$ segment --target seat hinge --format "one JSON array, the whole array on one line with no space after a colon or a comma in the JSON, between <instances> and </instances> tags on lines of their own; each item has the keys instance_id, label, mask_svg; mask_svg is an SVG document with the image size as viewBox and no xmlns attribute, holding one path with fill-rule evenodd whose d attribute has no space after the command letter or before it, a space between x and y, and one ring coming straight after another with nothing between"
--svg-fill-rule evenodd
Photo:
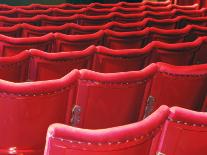
<instances>
[{"instance_id":1,"label":"seat hinge","mask_svg":"<svg viewBox=\"0 0 207 155\"><path fill-rule=\"evenodd\" d=\"M73 108L72 112L71 125L73 126L77 126L79 124L80 120L81 107L77 105L76 104Z\"/></svg>"},{"instance_id":2,"label":"seat hinge","mask_svg":"<svg viewBox=\"0 0 207 155\"><path fill-rule=\"evenodd\" d=\"M145 118L152 113L155 101L155 97L151 96L149 96L147 100L146 108L145 109L144 118Z\"/></svg>"},{"instance_id":3,"label":"seat hinge","mask_svg":"<svg viewBox=\"0 0 207 155\"><path fill-rule=\"evenodd\" d=\"M165 154L161 152L157 152L156 155L165 155Z\"/></svg>"}]
</instances>

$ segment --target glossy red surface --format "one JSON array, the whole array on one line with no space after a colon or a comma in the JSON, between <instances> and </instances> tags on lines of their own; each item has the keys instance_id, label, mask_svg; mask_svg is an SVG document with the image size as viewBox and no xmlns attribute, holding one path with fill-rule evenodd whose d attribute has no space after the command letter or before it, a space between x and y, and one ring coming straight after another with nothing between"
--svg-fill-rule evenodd
<instances>
[{"instance_id":1,"label":"glossy red surface","mask_svg":"<svg viewBox=\"0 0 207 155\"><path fill-rule=\"evenodd\" d=\"M158 150L164 154L171 155L181 155L185 154L192 155L198 154L199 155L205 155L207 152L205 148L207 144L206 140L207 132L206 123L207 125L207 118L206 113L197 112L184 109L178 107L174 107L169 110L171 111L169 116L165 123L165 126L163 131L162 136Z\"/></svg>"},{"instance_id":2,"label":"glossy red surface","mask_svg":"<svg viewBox=\"0 0 207 155\"><path fill-rule=\"evenodd\" d=\"M144 120L139 122L128 125L111 128L105 129L95 130L91 130L76 128L59 124L55 124L51 126L48 131L47 138L47 142L45 151L45 155L57 155L59 154L64 155L73 154L80 155L84 154L101 155L124 155L126 154L135 155L140 152L143 155L155 154L151 147L154 137L158 137L163 125L163 122L167 119L169 112L168 107L162 106L154 113L150 116Z\"/></svg>"}]
</instances>

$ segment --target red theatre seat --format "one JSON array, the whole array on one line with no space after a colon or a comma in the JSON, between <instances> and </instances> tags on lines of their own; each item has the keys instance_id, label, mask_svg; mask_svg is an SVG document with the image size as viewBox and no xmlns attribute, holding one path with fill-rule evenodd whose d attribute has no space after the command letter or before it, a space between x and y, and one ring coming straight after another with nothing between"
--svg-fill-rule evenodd
<instances>
[{"instance_id":1,"label":"red theatre seat","mask_svg":"<svg viewBox=\"0 0 207 155\"><path fill-rule=\"evenodd\" d=\"M172 4L172 7L175 9L190 10L194 10L199 9L199 4L195 3L194 5L186 5L188 6L182 5ZM182 0L180 0L182 1L184 1ZM185 2L186 0L184 0ZM188 0L186 1L190 1Z\"/></svg>"},{"instance_id":2,"label":"red theatre seat","mask_svg":"<svg viewBox=\"0 0 207 155\"><path fill-rule=\"evenodd\" d=\"M187 10L177 9L173 10L172 14L173 13L174 14L173 17L182 16L197 17L201 17L205 15L206 9L202 8L204 9L196 10Z\"/></svg>"},{"instance_id":3,"label":"red theatre seat","mask_svg":"<svg viewBox=\"0 0 207 155\"><path fill-rule=\"evenodd\" d=\"M177 23L178 22L177 19L179 18L167 19L161 19L163 20L151 18L147 18L146 21L147 19L146 23L146 27L154 27L164 29L176 29Z\"/></svg>"},{"instance_id":4,"label":"red theatre seat","mask_svg":"<svg viewBox=\"0 0 207 155\"><path fill-rule=\"evenodd\" d=\"M182 29L166 30L161 29L152 27L148 30L150 31L149 38L148 42L149 41L159 41L169 43L175 43L184 42L185 40L185 38L188 34L191 29L191 26L188 26Z\"/></svg>"},{"instance_id":5,"label":"red theatre seat","mask_svg":"<svg viewBox=\"0 0 207 155\"><path fill-rule=\"evenodd\" d=\"M92 3L87 6L90 8L103 9L108 9L119 6L121 3L117 3L113 4L114 3L110 4L111 3L106 4L95 2L96 3Z\"/></svg>"},{"instance_id":6,"label":"red theatre seat","mask_svg":"<svg viewBox=\"0 0 207 155\"><path fill-rule=\"evenodd\" d=\"M54 8L52 12L52 16L56 16L60 17L67 16L71 16L77 14L84 14L86 12L86 8L84 8L77 10L65 10L57 8Z\"/></svg>"},{"instance_id":7,"label":"red theatre seat","mask_svg":"<svg viewBox=\"0 0 207 155\"><path fill-rule=\"evenodd\" d=\"M98 130L93 130L81 129L59 124L54 124L49 127L47 135L47 141L44 155L67 155L71 154L82 155L98 155L96 154L103 155L127 155L125 154L135 155L139 154L144 155L154 155L155 153L153 149L151 149L152 144L154 140L159 134L163 127L163 123L167 118L169 111L168 107L163 106L150 116L144 120L133 124L111 128Z\"/></svg>"},{"instance_id":8,"label":"red theatre seat","mask_svg":"<svg viewBox=\"0 0 207 155\"><path fill-rule=\"evenodd\" d=\"M78 15L79 21L78 23L81 25L93 26L107 24L109 22L113 21L114 13L111 13L107 15L93 16L89 16L81 14Z\"/></svg>"},{"instance_id":9,"label":"red theatre seat","mask_svg":"<svg viewBox=\"0 0 207 155\"><path fill-rule=\"evenodd\" d=\"M21 37L22 29L21 25L20 24L16 24L18 25L15 25L11 27L0 27L0 34L12 37Z\"/></svg>"},{"instance_id":10,"label":"red theatre seat","mask_svg":"<svg viewBox=\"0 0 207 155\"><path fill-rule=\"evenodd\" d=\"M146 12L144 12L140 14L124 14L116 12L115 14L114 12L114 18L113 20L120 23L129 23L136 22L144 20L146 16Z\"/></svg>"},{"instance_id":11,"label":"red theatre seat","mask_svg":"<svg viewBox=\"0 0 207 155\"><path fill-rule=\"evenodd\" d=\"M112 12L116 12L118 8L116 7L111 8L99 9L101 8L97 9L92 7L88 7L86 10L85 14L87 15L94 16L106 15Z\"/></svg>"},{"instance_id":12,"label":"red theatre seat","mask_svg":"<svg viewBox=\"0 0 207 155\"><path fill-rule=\"evenodd\" d=\"M193 111L177 107L174 107L169 110L171 111L167 121L166 121L160 142L159 149L160 154L173 155L205 155L207 154L207 150L205 148L207 144L206 137L207 139L207 117L206 113L198 112Z\"/></svg>"},{"instance_id":13,"label":"red theatre seat","mask_svg":"<svg viewBox=\"0 0 207 155\"><path fill-rule=\"evenodd\" d=\"M50 26L59 25L57 26L62 25L68 23L77 23L78 21L78 14L75 15L67 17L56 17L43 15L39 15L41 16L41 26Z\"/></svg>"},{"instance_id":14,"label":"red theatre seat","mask_svg":"<svg viewBox=\"0 0 207 155\"><path fill-rule=\"evenodd\" d=\"M93 56L96 49L94 45L82 51L65 52L59 53L46 53L42 51L36 50L34 49L30 50L32 58L30 61L30 71L29 75L30 75L29 79L33 81L42 80L47 80L60 78L67 74L74 69L89 69L91 68Z\"/></svg>"},{"instance_id":15,"label":"red theatre seat","mask_svg":"<svg viewBox=\"0 0 207 155\"><path fill-rule=\"evenodd\" d=\"M148 39L149 29L147 28L141 31L133 32L122 32L122 33L109 30L105 30L105 35L106 35L104 39L104 46L109 47L107 48L118 49L134 49L144 47L148 41Z\"/></svg>"},{"instance_id":16,"label":"red theatre seat","mask_svg":"<svg viewBox=\"0 0 207 155\"><path fill-rule=\"evenodd\" d=\"M10 56L15 55L21 52L21 51L33 48L49 52L51 52L54 39L54 36L51 34L47 34L47 35L40 37L22 38L15 38L9 37L2 35L0 35L0 56Z\"/></svg>"},{"instance_id":17,"label":"red theatre seat","mask_svg":"<svg viewBox=\"0 0 207 155\"><path fill-rule=\"evenodd\" d=\"M0 79L1 79L14 82L25 82L27 80L28 72L29 60L30 56L28 52L25 51L20 54L14 56L8 57L0 57Z\"/></svg>"},{"instance_id":18,"label":"red theatre seat","mask_svg":"<svg viewBox=\"0 0 207 155\"><path fill-rule=\"evenodd\" d=\"M146 110L145 114L149 113L152 110L156 110L159 106L164 104L170 106L178 106L189 109L194 110L201 110L202 106L204 102L207 90L207 65L205 64L201 65L187 66L173 66L161 63L158 63L159 68L159 72L154 76L152 83L151 89L149 95L148 101L144 107L147 107Z\"/></svg>"},{"instance_id":19,"label":"red theatre seat","mask_svg":"<svg viewBox=\"0 0 207 155\"><path fill-rule=\"evenodd\" d=\"M140 22L128 23L124 23L114 22L116 21L111 22L104 26L108 27L107 28L107 29L120 32L128 32L132 31L143 30L146 26L146 21L148 20L144 20Z\"/></svg>"},{"instance_id":20,"label":"red theatre seat","mask_svg":"<svg viewBox=\"0 0 207 155\"><path fill-rule=\"evenodd\" d=\"M18 16L19 18L26 17L33 17L37 15L48 15L48 16L52 15L53 9L49 8L51 9L43 10L26 10L18 8L17 11Z\"/></svg>"},{"instance_id":21,"label":"red theatre seat","mask_svg":"<svg viewBox=\"0 0 207 155\"><path fill-rule=\"evenodd\" d=\"M109 23L104 25L96 26L84 26L72 23L70 25L70 34L75 35L86 34L90 34L98 32L98 31L106 29L112 26L111 22Z\"/></svg>"},{"instance_id":22,"label":"red theatre seat","mask_svg":"<svg viewBox=\"0 0 207 155\"><path fill-rule=\"evenodd\" d=\"M54 33L56 42L55 45L55 52L64 51L74 51L83 50L91 45L100 45L102 43L104 32L101 30L96 33L92 34L80 35L66 35L58 33Z\"/></svg>"},{"instance_id":23,"label":"red theatre seat","mask_svg":"<svg viewBox=\"0 0 207 155\"><path fill-rule=\"evenodd\" d=\"M49 33L53 33L57 32L65 34L70 34L70 32L71 24L66 24L59 26L36 26L28 24L25 24L25 23L20 26L23 28L22 33L22 37L39 37L45 35Z\"/></svg>"},{"instance_id":24,"label":"red theatre seat","mask_svg":"<svg viewBox=\"0 0 207 155\"><path fill-rule=\"evenodd\" d=\"M207 37L204 37L197 39L202 41L201 45L199 49L196 53L194 60L194 63L197 64L203 64L207 63L207 54L206 50L207 46Z\"/></svg>"},{"instance_id":25,"label":"red theatre seat","mask_svg":"<svg viewBox=\"0 0 207 155\"><path fill-rule=\"evenodd\" d=\"M132 14L141 13L146 10L147 6L144 6L132 8L120 7L120 6L116 8L116 12L119 12L125 14Z\"/></svg>"},{"instance_id":26,"label":"red theatre seat","mask_svg":"<svg viewBox=\"0 0 207 155\"><path fill-rule=\"evenodd\" d=\"M148 45L147 48L141 49L129 49L123 50L125 49L117 50L113 50L102 46L98 46L97 49L97 51L95 55L92 70L99 72L106 72L104 73L113 72L121 72L139 70L145 67L146 60L150 53L151 49Z\"/></svg>"},{"instance_id":27,"label":"red theatre seat","mask_svg":"<svg viewBox=\"0 0 207 155\"><path fill-rule=\"evenodd\" d=\"M13 18L5 17L1 16L0 19L0 26L2 27L6 27L13 26L17 24L26 23L33 25L35 25L39 26L40 24L41 19L41 15L40 15L38 16L37 16L29 18Z\"/></svg>"},{"instance_id":28,"label":"red theatre seat","mask_svg":"<svg viewBox=\"0 0 207 155\"><path fill-rule=\"evenodd\" d=\"M151 55L149 61L149 63L158 62L165 62L173 65L177 65L181 66L190 65L194 64L194 58L196 53L200 51L199 49L202 43L202 39L198 39L193 42L189 42L172 44L162 42L158 42L158 41L153 42L154 46L153 51L152 49Z\"/></svg>"},{"instance_id":29,"label":"red theatre seat","mask_svg":"<svg viewBox=\"0 0 207 155\"><path fill-rule=\"evenodd\" d=\"M192 5L197 3L198 5L200 1L201 0L174 0L174 3L178 5Z\"/></svg>"},{"instance_id":30,"label":"red theatre seat","mask_svg":"<svg viewBox=\"0 0 207 155\"><path fill-rule=\"evenodd\" d=\"M140 108L144 99L144 92L149 89L148 86L157 70L157 66L154 64L150 66L139 72L135 71L128 72L112 73L100 73L87 70L81 70L81 77L79 83L76 104L74 107L72 120L71 124L78 127L93 129L97 129L110 127L122 125L138 121L137 120L140 112Z\"/></svg>"},{"instance_id":31,"label":"red theatre seat","mask_svg":"<svg viewBox=\"0 0 207 155\"><path fill-rule=\"evenodd\" d=\"M44 147L45 143L45 137L48 126L53 123L67 123L70 117L71 107L74 102L74 98L73 97L75 93L77 82L78 77L79 79L79 72L76 70L71 73L72 74L66 76L61 79L57 80L43 81L37 82L15 83L0 80L0 89L1 93L0 100L0 116L1 120L0 131L2 131L0 134L1 140L0 144L1 148L0 150L0 154L12 154L37 155L43 154Z\"/></svg>"},{"instance_id":32,"label":"red theatre seat","mask_svg":"<svg viewBox=\"0 0 207 155\"><path fill-rule=\"evenodd\" d=\"M194 17L180 16L179 19L178 28L182 28L188 25L196 25L203 26L207 26L207 17Z\"/></svg>"},{"instance_id":33,"label":"red theatre seat","mask_svg":"<svg viewBox=\"0 0 207 155\"><path fill-rule=\"evenodd\" d=\"M0 16L10 17L14 18L18 17L17 9L15 8L13 9L2 11L1 9L0 14Z\"/></svg>"}]
</instances>

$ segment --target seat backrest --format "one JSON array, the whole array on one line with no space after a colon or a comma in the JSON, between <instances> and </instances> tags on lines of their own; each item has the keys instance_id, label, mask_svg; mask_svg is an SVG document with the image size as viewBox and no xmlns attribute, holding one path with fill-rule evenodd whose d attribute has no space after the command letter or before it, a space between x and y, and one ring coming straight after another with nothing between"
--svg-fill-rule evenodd
<instances>
[{"instance_id":1,"label":"seat backrest","mask_svg":"<svg viewBox=\"0 0 207 155\"><path fill-rule=\"evenodd\" d=\"M43 80L47 80L60 78L64 76L74 69L91 69L92 64L93 56L96 50L95 46L92 45L92 46L82 51L63 52L59 53L48 53L34 49L30 50L32 58L30 61L30 71L29 75L30 75L29 79L33 81Z\"/></svg>"},{"instance_id":2,"label":"seat backrest","mask_svg":"<svg viewBox=\"0 0 207 155\"><path fill-rule=\"evenodd\" d=\"M171 0L168 0L159 2L155 1L157 2L149 1L144 1L143 4L145 5L157 7L165 7L171 5Z\"/></svg>"},{"instance_id":3,"label":"seat backrest","mask_svg":"<svg viewBox=\"0 0 207 155\"><path fill-rule=\"evenodd\" d=\"M90 34L95 33L101 30L103 30L107 28L109 27L107 26L111 24L110 23L105 25L97 26L85 26L72 23L70 25L70 34L75 35L86 34Z\"/></svg>"},{"instance_id":4,"label":"seat backrest","mask_svg":"<svg viewBox=\"0 0 207 155\"><path fill-rule=\"evenodd\" d=\"M157 7L146 5L145 11L149 11L158 12L170 12L172 9L172 5L164 6L155 6Z\"/></svg>"},{"instance_id":5,"label":"seat backrest","mask_svg":"<svg viewBox=\"0 0 207 155\"><path fill-rule=\"evenodd\" d=\"M102 46L98 46L97 49L97 51L95 55L92 70L99 72L109 73L110 72L122 72L139 70L145 67L146 60L150 54L151 48L151 46L146 46L145 48L141 49L129 49L113 50Z\"/></svg>"},{"instance_id":6,"label":"seat backrest","mask_svg":"<svg viewBox=\"0 0 207 155\"><path fill-rule=\"evenodd\" d=\"M177 23L177 18L169 19L161 19L147 18L148 19L146 25L146 27L154 27L162 29L176 29Z\"/></svg>"},{"instance_id":7,"label":"seat backrest","mask_svg":"<svg viewBox=\"0 0 207 155\"><path fill-rule=\"evenodd\" d=\"M23 18L12 18L1 16L0 21L0 26L3 27L8 27L13 26L17 24L26 23L33 25L39 26L40 25L41 17L42 19L41 15L37 15L39 16L35 16L30 18L29 17Z\"/></svg>"},{"instance_id":8,"label":"seat backrest","mask_svg":"<svg viewBox=\"0 0 207 155\"><path fill-rule=\"evenodd\" d=\"M151 42L154 44L149 61L149 63L157 62L161 62L170 63L168 64L183 66L190 65L194 64L194 61L196 53L198 52L200 47L202 43L202 39L198 39L193 42L189 42L172 44L157 41Z\"/></svg>"},{"instance_id":9,"label":"seat backrest","mask_svg":"<svg viewBox=\"0 0 207 155\"><path fill-rule=\"evenodd\" d=\"M118 3L114 3L116 4L110 3L112 4L108 3L104 4L104 3L95 2L88 5L89 8L104 9L108 9L121 5Z\"/></svg>"},{"instance_id":10,"label":"seat backrest","mask_svg":"<svg viewBox=\"0 0 207 155\"><path fill-rule=\"evenodd\" d=\"M14 18L18 17L17 10L18 9L14 8L12 9L3 11L2 9L0 12L0 16L10 17Z\"/></svg>"},{"instance_id":11,"label":"seat backrest","mask_svg":"<svg viewBox=\"0 0 207 155\"><path fill-rule=\"evenodd\" d=\"M0 55L3 56L10 56L15 55L19 53L24 50L27 50L33 48L33 49L37 49L49 52L53 51L52 50L52 49L54 38L53 34L47 34L47 35L40 37L22 38L15 38L9 37L2 35L0 35Z\"/></svg>"},{"instance_id":12,"label":"seat backrest","mask_svg":"<svg viewBox=\"0 0 207 155\"><path fill-rule=\"evenodd\" d=\"M14 82L25 82L27 80L28 76L28 69L30 56L28 51L25 51L17 55L9 57L0 57L0 79L1 79Z\"/></svg>"},{"instance_id":13,"label":"seat backrest","mask_svg":"<svg viewBox=\"0 0 207 155\"><path fill-rule=\"evenodd\" d=\"M71 16L65 17L58 17L52 16L42 15L41 18L41 26L56 26L54 25L58 26L68 23L78 23L78 14L76 14Z\"/></svg>"},{"instance_id":14,"label":"seat backrest","mask_svg":"<svg viewBox=\"0 0 207 155\"><path fill-rule=\"evenodd\" d=\"M146 20L144 20L140 22L128 23L123 23L115 22L111 22L111 25L108 29L115 31L123 32L127 32L134 31L143 30L146 26Z\"/></svg>"},{"instance_id":15,"label":"seat backrest","mask_svg":"<svg viewBox=\"0 0 207 155\"><path fill-rule=\"evenodd\" d=\"M71 124L78 127L93 129L112 127L130 123L138 121L138 116L140 112L140 108L142 103L144 99L144 92L148 90L148 86L151 80L157 69L157 66L154 64L141 71L136 71L116 73L100 73L87 70L81 70L81 78L79 82L78 92L77 97L76 104L74 107L73 118Z\"/></svg>"},{"instance_id":16,"label":"seat backrest","mask_svg":"<svg viewBox=\"0 0 207 155\"><path fill-rule=\"evenodd\" d=\"M12 37L23 37L21 36L22 30L21 26L22 25L18 24L16 25L15 25L11 27L0 27L0 34Z\"/></svg>"},{"instance_id":17,"label":"seat backrest","mask_svg":"<svg viewBox=\"0 0 207 155\"><path fill-rule=\"evenodd\" d=\"M129 23L141 21L145 19L146 11L143 12L139 14L134 13L136 14L129 14L117 13L119 12L114 13L114 18L113 20L120 23Z\"/></svg>"},{"instance_id":18,"label":"seat backrest","mask_svg":"<svg viewBox=\"0 0 207 155\"><path fill-rule=\"evenodd\" d=\"M155 112L150 116L144 120L139 122L128 125L105 129L96 130L92 130L76 128L69 126L58 124L54 124L49 127L47 135L47 140L44 155L67 155L71 154L84 155L88 154L93 155L127 155L125 154L135 155L139 154L144 155L153 155L156 153L151 150L152 143L157 135L158 136L163 127L163 123L167 118L169 111L168 107L163 106Z\"/></svg>"},{"instance_id":19,"label":"seat backrest","mask_svg":"<svg viewBox=\"0 0 207 155\"><path fill-rule=\"evenodd\" d=\"M198 2L198 0L174 0L174 3L178 5L182 5L180 6L185 5L192 5Z\"/></svg>"},{"instance_id":20,"label":"seat backrest","mask_svg":"<svg viewBox=\"0 0 207 155\"><path fill-rule=\"evenodd\" d=\"M141 31L125 32L118 32L110 30L105 30L104 46L105 46L109 48L116 49L134 49L143 47L147 44L148 40L149 29L147 28Z\"/></svg>"},{"instance_id":21,"label":"seat backrest","mask_svg":"<svg viewBox=\"0 0 207 155\"><path fill-rule=\"evenodd\" d=\"M172 12L168 11L170 12L157 12L149 11L145 11L144 14L145 14L144 17L147 18L162 19L168 19L172 18Z\"/></svg>"},{"instance_id":22,"label":"seat backrest","mask_svg":"<svg viewBox=\"0 0 207 155\"><path fill-rule=\"evenodd\" d=\"M195 10L189 10L175 9L174 11L173 9L174 16L172 17L183 16L196 17L200 17L204 16L204 13L205 9Z\"/></svg>"},{"instance_id":23,"label":"seat backrest","mask_svg":"<svg viewBox=\"0 0 207 155\"><path fill-rule=\"evenodd\" d=\"M185 109L177 107L174 107L170 109L170 114L168 118L165 123L164 129L162 135L159 146L158 151L163 154L172 155L185 155L183 154L190 155L203 155L207 154L207 150L203 148L207 145L206 137L207 139L207 117L206 113L198 112ZM196 144L194 143L197 142Z\"/></svg>"},{"instance_id":24,"label":"seat backrest","mask_svg":"<svg viewBox=\"0 0 207 155\"><path fill-rule=\"evenodd\" d=\"M183 42L185 41L185 37L187 36L191 29L191 26L188 26L182 29L166 30L161 29L152 27L149 29L150 33L150 38L149 36L150 41L159 41L167 43L178 43Z\"/></svg>"},{"instance_id":25,"label":"seat backrest","mask_svg":"<svg viewBox=\"0 0 207 155\"><path fill-rule=\"evenodd\" d=\"M85 12L85 14L91 16L95 16L106 15L112 12L116 12L117 11L117 7L109 8L101 8L103 9L100 8L96 9L98 8L88 7Z\"/></svg>"},{"instance_id":26,"label":"seat backrest","mask_svg":"<svg viewBox=\"0 0 207 155\"><path fill-rule=\"evenodd\" d=\"M92 26L103 25L108 23L109 22L113 21L114 12L113 14L113 12L111 13L106 15L92 16L91 16L80 14L78 16L79 20L78 18L79 21L77 22L81 25Z\"/></svg>"},{"instance_id":27,"label":"seat backrest","mask_svg":"<svg viewBox=\"0 0 207 155\"><path fill-rule=\"evenodd\" d=\"M22 24L21 25L22 29L23 29L22 33L22 37L37 37L45 35L49 33L53 33L57 32L65 34L70 34L70 25L72 24L66 24L59 26L36 26L28 24L24 24L26 23Z\"/></svg>"},{"instance_id":28,"label":"seat backrest","mask_svg":"<svg viewBox=\"0 0 207 155\"><path fill-rule=\"evenodd\" d=\"M180 20L178 24L178 28L182 28L188 25L196 25L203 26L207 26L207 17L194 17L180 16Z\"/></svg>"},{"instance_id":29,"label":"seat backrest","mask_svg":"<svg viewBox=\"0 0 207 155\"><path fill-rule=\"evenodd\" d=\"M33 17L37 15L52 15L53 9L49 8L45 10L26 10L19 8L18 7L17 12L19 18L26 17Z\"/></svg>"},{"instance_id":30,"label":"seat backrest","mask_svg":"<svg viewBox=\"0 0 207 155\"><path fill-rule=\"evenodd\" d=\"M76 10L65 10L57 8L54 8L53 11L52 16L61 17L67 16L71 16L77 14L84 14L86 12L86 8L84 8Z\"/></svg>"},{"instance_id":31,"label":"seat backrest","mask_svg":"<svg viewBox=\"0 0 207 155\"><path fill-rule=\"evenodd\" d=\"M150 110L154 110L158 108L159 106L164 104L170 106L178 106L189 109L194 110L201 110L202 105L205 99L205 98L207 90L206 84L207 86L207 66L206 64L202 65L186 66L174 66L162 63L157 63L158 67L159 65L159 70L153 79L151 89L149 94L148 101L145 106L146 107L146 111ZM147 109L147 107L150 107L151 109Z\"/></svg>"},{"instance_id":32,"label":"seat backrest","mask_svg":"<svg viewBox=\"0 0 207 155\"><path fill-rule=\"evenodd\" d=\"M201 40L201 42L202 42L200 47L198 51L197 49L197 51L194 58L194 64L203 64L207 63L207 54L206 50L207 46L207 37L205 36L206 37L201 37L196 40Z\"/></svg>"},{"instance_id":33,"label":"seat backrest","mask_svg":"<svg viewBox=\"0 0 207 155\"><path fill-rule=\"evenodd\" d=\"M103 30L101 30L97 32L92 34L76 35L68 35L57 33L54 34L55 38L55 52L64 51L76 51L83 50L90 46L91 45L101 45L102 43L104 33Z\"/></svg>"},{"instance_id":34,"label":"seat backrest","mask_svg":"<svg viewBox=\"0 0 207 155\"><path fill-rule=\"evenodd\" d=\"M119 6L118 8L117 6L116 12L119 12L125 14L130 14L141 13L146 10L146 7L148 6L144 6L132 8L128 8Z\"/></svg>"},{"instance_id":35,"label":"seat backrest","mask_svg":"<svg viewBox=\"0 0 207 155\"><path fill-rule=\"evenodd\" d=\"M79 77L79 71L75 70L69 74L61 79L55 80L35 82L17 83L8 82L0 79L0 89L1 93L0 100L0 114L1 124L0 129L2 132L0 133L1 141L0 143L1 147L0 153L3 154L14 154L12 153L29 155L32 154L43 154L43 151L45 143L45 137L48 126L53 123L68 123L71 113L71 108L74 101L75 96L76 92L77 81Z\"/></svg>"}]
</instances>

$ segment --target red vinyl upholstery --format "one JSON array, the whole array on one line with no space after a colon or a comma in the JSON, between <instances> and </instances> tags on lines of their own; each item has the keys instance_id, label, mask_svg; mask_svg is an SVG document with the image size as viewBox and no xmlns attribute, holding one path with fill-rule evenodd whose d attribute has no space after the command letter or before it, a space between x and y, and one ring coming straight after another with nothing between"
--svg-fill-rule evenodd
<instances>
[{"instance_id":1,"label":"red vinyl upholstery","mask_svg":"<svg viewBox=\"0 0 207 155\"><path fill-rule=\"evenodd\" d=\"M162 106L154 113L150 116L144 120L133 124L111 128L106 129L94 130L81 129L59 124L53 124L48 130L47 137L47 141L44 155L70 155L68 154L85 155L89 154L92 155L127 155L125 154L135 155L139 154L146 155L154 155L155 153L151 148L154 137L157 137L162 129L163 123L167 118L169 111L168 107Z\"/></svg>"},{"instance_id":2,"label":"red vinyl upholstery","mask_svg":"<svg viewBox=\"0 0 207 155\"><path fill-rule=\"evenodd\" d=\"M123 125L137 121L139 116L140 108L144 99L144 92L149 90L148 86L150 83L153 76L157 70L157 66L155 64L150 66L139 72L133 71L129 72L113 73L107 73L107 74L95 72L87 70L81 70L81 77L79 83L76 104L74 108L74 113L71 124L78 127L93 129L107 128L108 127ZM76 108L80 108L80 112L78 113Z\"/></svg>"},{"instance_id":3,"label":"red vinyl upholstery","mask_svg":"<svg viewBox=\"0 0 207 155\"><path fill-rule=\"evenodd\" d=\"M177 107L174 107L169 110L171 111L167 121L166 120L159 147L159 152L169 155L203 155L207 154L207 150L205 148L207 144L206 138L207 136L207 117L206 113L198 112L193 111Z\"/></svg>"},{"instance_id":4,"label":"red vinyl upholstery","mask_svg":"<svg viewBox=\"0 0 207 155\"><path fill-rule=\"evenodd\" d=\"M164 104L170 106L178 106L189 109L194 110L201 110L202 106L204 102L207 90L207 86L206 88L207 82L207 65L205 64L201 65L187 66L177 66L177 67L161 63L158 63L159 69L157 73L153 78L150 93L149 92L150 99L145 107L149 107L148 110L153 110L158 108L159 106Z\"/></svg>"},{"instance_id":5,"label":"red vinyl upholstery","mask_svg":"<svg viewBox=\"0 0 207 155\"><path fill-rule=\"evenodd\" d=\"M97 49L97 53L95 54L93 68L92 66L92 70L99 72L107 73L110 72L121 72L137 70L144 68L146 61L147 57L148 57L151 50L151 48L149 48L149 46L143 49L129 49L123 50L125 49L117 50L113 50L102 46L98 46Z\"/></svg>"},{"instance_id":6,"label":"red vinyl upholstery","mask_svg":"<svg viewBox=\"0 0 207 155\"><path fill-rule=\"evenodd\" d=\"M30 74L29 72L30 77L29 79L33 81L44 80L57 79L62 77L70 72L71 70L76 69L90 69L92 64L93 55L96 49L94 45L82 51L65 52L59 53L46 53L42 51L36 50L30 50L32 57L31 61L30 62Z\"/></svg>"},{"instance_id":7,"label":"red vinyl upholstery","mask_svg":"<svg viewBox=\"0 0 207 155\"><path fill-rule=\"evenodd\" d=\"M15 55L24 50L30 49L33 48L39 49L41 50L50 52L52 49L53 42L54 40L54 36L51 34L47 34L47 35L40 37L22 38L13 38L1 35L0 36L0 51L1 51L0 55L3 56L10 56Z\"/></svg>"},{"instance_id":8,"label":"red vinyl upholstery","mask_svg":"<svg viewBox=\"0 0 207 155\"><path fill-rule=\"evenodd\" d=\"M29 53L27 52L20 52L22 53L15 56L7 57L0 57L0 79L1 79L14 82L25 82L27 79L28 74L29 58Z\"/></svg>"},{"instance_id":9,"label":"red vinyl upholstery","mask_svg":"<svg viewBox=\"0 0 207 155\"><path fill-rule=\"evenodd\" d=\"M48 126L53 123L67 123L70 116L71 108L74 101L76 87L77 85L77 80L79 77L79 72L75 69L71 74L66 76L61 79L48 81L20 83L14 83L0 80L0 89L1 93L0 100L0 114L1 122L0 131L5 131L0 133L1 140L0 145L1 145L0 154L4 155L11 154L17 154L32 155L43 154L43 152L45 141L45 137Z\"/></svg>"},{"instance_id":10,"label":"red vinyl upholstery","mask_svg":"<svg viewBox=\"0 0 207 155\"><path fill-rule=\"evenodd\" d=\"M87 35L66 35L58 33L54 33L56 42L55 45L56 46L54 51L56 52L63 51L75 51L82 50L90 46L91 45L100 45L102 42L102 40L104 32L101 30L96 33Z\"/></svg>"}]
</instances>

